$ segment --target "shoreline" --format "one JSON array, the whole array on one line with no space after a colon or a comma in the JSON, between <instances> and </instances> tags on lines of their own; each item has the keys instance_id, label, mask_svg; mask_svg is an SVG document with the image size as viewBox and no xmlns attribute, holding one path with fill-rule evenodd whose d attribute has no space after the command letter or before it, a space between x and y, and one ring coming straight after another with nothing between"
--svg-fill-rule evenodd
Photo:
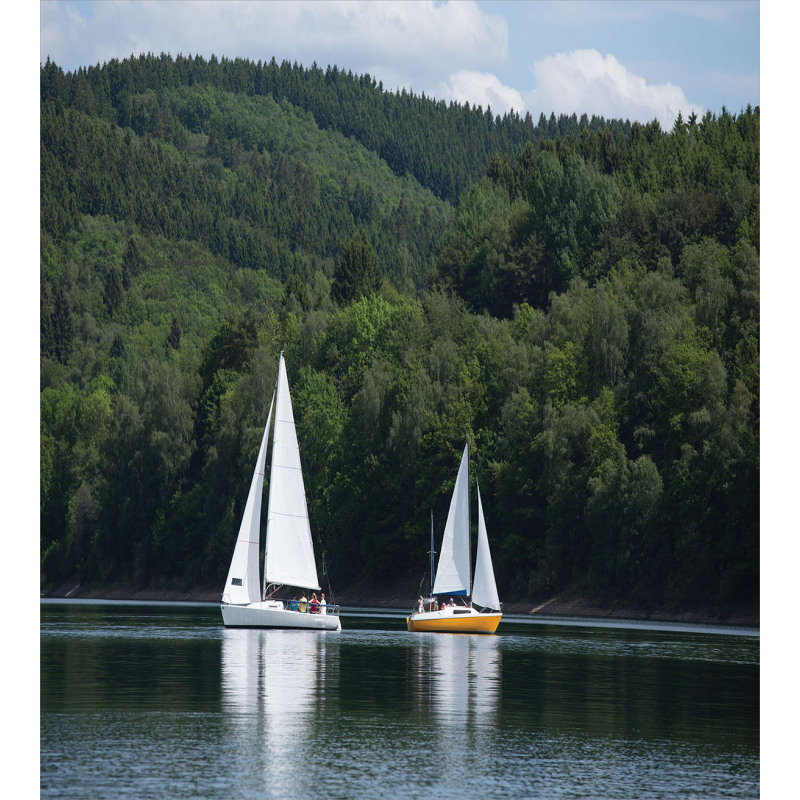
<instances>
[{"instance_id":1,"label":"shoreline","mask_svg":"<svg viewBox=\"0 0 800 800\"><path fill-rule=\"evenodd\" d=\"M760 628L760 609L748 606L724 607L701 607L677 611L641 608L616 604L611 606L579 594L571 594L545 598L527 598L503 604L503 612L534 616L605 619L715 625L725 625L735 627ZM41 598L46 598L174 602L220 603L219 588L201 587L186 591L167 589L138 589L128 586L104 587L84 587L76 582L70 582L54 590L41 592ZM412 609L414 593L392 591L379 596L360 592L341 592L328 600L343 606L360 608Z\"/></svg>"}]
</instances>

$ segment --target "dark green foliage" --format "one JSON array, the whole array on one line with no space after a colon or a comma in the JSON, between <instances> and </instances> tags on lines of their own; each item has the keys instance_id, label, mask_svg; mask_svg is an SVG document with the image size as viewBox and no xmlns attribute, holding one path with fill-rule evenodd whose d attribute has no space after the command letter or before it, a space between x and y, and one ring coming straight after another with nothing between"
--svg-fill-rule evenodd
<instances>
[{"instance_id":1,"label":"dark green foliage","mask_svg":"<svg viewBox=\"0 0 800 800\"><path fill-rule=\"evenodd\" d=\"M52 351L55 358L63 364L66 363L72 349L73 329L72 315L66 293L63 287L59 287L55 294L53 311L50 317L50 322L47 326L47 337L46 344L50 343L52 336Z\"/></svg>"},{"instance_id":2,"label":"dark green foliage","mask_svg":"<svg viewBox=\"0 0 800 800\"><path fill-rule=\"evenodd\" d=\"M167 338L167 343L172 349L177 350L180 345L180 328L177 320L173 315L170 331Z\"/></svg>"},{"instance_id":3,"label":"dark green foliage","mask_svg":"<svg viewBox=\"0 0 800 800\"><path fill-rule=\"evenodd\" d=\"M257 345L257 326L254 314L250 311L223 324L206 344L200 366L200 374L204 386L208 385L219 370L226 370L239 373L249 364L250 358Z\"/></svg>"},{"instance_id":4,"label":"dark green foliage","mask_svg":"<svg viewBox=\"0 0 800 800\"><path fill-rule=\"evenodd\" d=\"M358 231L352 238L347 241L341 253L337 258L333 278L332 295L341 302L348 302L376 292L380 288L381 276L378 266L377 255L362 231Z\"/></svg>"},{"instance_id":5,"label":"dark green foliage","mask_svg":"<svg viewBox=\"0 0 800 800\"><path fill-rule=\"evenodd\" d=\"M43 277L40 283L40 349L43 356L51 357L55 357L55 342L52 316L53 312L52 308L53 304L50 295L50 285L45 282Z\"/></svg>"},{"instance_id":6,"label":"dark green foliage","mask_svg":"<svg viewBox=\"0 0 800 800\"><path fill-rule=\"evenodd\" d=\"M757 601L759 586L759 109L675 121L672 129L576 116L496 117L477 109L384 90L368 76L272 63L146 55L66 74L49 60L41 69L41 569L47 586L66 579L219 586L227 569L283 350L287 360L318 562L338 590L419 579L425 573L431 509L440 536L465 436L471 436L501 596L508 601L575 587L612 601L663 606Z\"/></svg>"},{"instance_id":7,"label":"dark green foliage","mask_svg":"<svg viewBox=\"0 0 800 800\"><path fill-rule=\"evenodd\" d=\"M538 153L528 142L515 161L498 155L488 164L486 181L475 184L461 195L454 225L443 246L437 267L439 283L458 292L473 309L509 317L514 303L524 301L545 309L551 292L564 292L572 278L582 276L593 283L606 275L623 259L654 269L665 254L677 266L684 257L684 249L710 239L727 249L758 245L758 205L755 189L759 180L758 165L751 152L758 150L758 111L749 110L735 121L725 110L718 120L709 113L698 126L678 124L672 134L663 133L655 122L643 127L635 122L626 135L614 137L608 127L597 132L590 124L582 129L578 143L566 138L541 141ZM700 287L711 314L720 314L722 297L712 297L725 287Z\"/></svg>"},{"instance_id":8,"label":"dark green foliage","mask_svg":"<svg viewBox=\"0 0 800 800\"><path fill-rule=\"evenodd\" d=\"M122 293L122 282L118 271L113 265L107 269L105 274L104 299L110 313L112 314L120 305Z\"/></svg>"}]
</instances>

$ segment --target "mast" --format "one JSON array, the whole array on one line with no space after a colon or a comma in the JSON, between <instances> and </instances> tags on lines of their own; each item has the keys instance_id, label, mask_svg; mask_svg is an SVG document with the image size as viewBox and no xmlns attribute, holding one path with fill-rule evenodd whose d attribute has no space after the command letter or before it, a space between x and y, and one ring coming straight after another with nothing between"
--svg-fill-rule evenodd
<instances>
[{"instance_id":1,"label":"mast","mask_svg":"<svg viewBox=\"0 0 800 800\"><path fill-rule=\"evenodd\" d=\"M266 530L265 532L265 540L264 565L262 587L261 597L262 601L266 599L267 579L266 573L268 540L266 536ZM276 376L276 382L273 397L273 403L274 403L277 395L280 367ZM272 414L272 405L270 411L270 418ZM283 356L283 351L282 350L279 357ZM269 428L269 419L268 424L267 428ZM279 359L279 365L280 363L280 358Z\"/></svg>"},{"instance_id":2,"label":"mast","mask_svg":"<svg viewBox=\"0 0 800 800\"><path fill-rule=\"evenodd\" d=\"M430 557L431 561L430 580L430 596L433 597L434 571L434 531L433 512L431 508L431 542Z\"/></svg>"},{"instance_id":3,"label":"mast","mask_svg":"<svg viewBox=\"0 0 800 800\"><path fill-rule=\"evenodd\" d=\"M471 517L469 497L470 456L471 452L469 435L468 433L466 438L467 452L467 538L468 580L472 574L471 561ZM472 587L470 583L470 608L472 605Z\"/></svg>"}]
</instances>

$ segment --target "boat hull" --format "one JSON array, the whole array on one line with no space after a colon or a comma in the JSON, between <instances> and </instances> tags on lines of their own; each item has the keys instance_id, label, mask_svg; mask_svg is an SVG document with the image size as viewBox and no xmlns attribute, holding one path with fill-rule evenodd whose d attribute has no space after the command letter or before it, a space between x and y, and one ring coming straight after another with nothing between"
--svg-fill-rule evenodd
<instances>
[{"instance_id":1,"label":"boat hull","mask_svg":"<svg viewBox=\"0 0 800 800\"><path fill-rule=\"evenodd\" d=\"M338 614L318 614L304 613L287 609L279 602L268 601L246 605L236 605L224 603L220 605L224 626L230 628L269 628L341 631L341 624Z\"/></svg>"},{"instance_id":2,"label":"boat hull","mask_svg":"<svg viewBox=\"0 0 800 800\"><path fill-rule=\"evenodd\" d=\"M407 618L407 629L412 632L438 632L494 634L502 618L502 612L495 612L481 613L474 609L448 608L437 611L416 613Z\"/></svg>"}]
</instances>

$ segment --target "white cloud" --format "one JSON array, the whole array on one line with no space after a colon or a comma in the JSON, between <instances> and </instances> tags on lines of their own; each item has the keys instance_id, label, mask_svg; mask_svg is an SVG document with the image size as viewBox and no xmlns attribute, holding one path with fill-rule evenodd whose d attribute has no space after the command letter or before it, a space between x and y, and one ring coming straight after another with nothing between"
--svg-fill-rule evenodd
<instances>
[{"instance_id":1,"label":"white cloud","mask_svg":"<svg viewBox=\"0 0 800 800\"><path fill-rule=\"evenodd\" d=\"M515 89L503 85L495 75L480 72L461 70L452 74L447 81L442 84L440 92L438 96L462 103L469 102L472 106L479 105L485 110L490 106L494 114L504 114L513 109L523 114L524 104L521 94Z\"/></svg>"},{"instance_id":2,"label":"white cloud","mask_svg":"<svg viewBox=\"0 0 800 800\"><path fill-rule=\"evenodd\" d=\"M41 63L45 62L48 56L60 65L65 64L65 58L75 52L78 48L78 43L85 42L88 34L87 27L87 21L76 8L68 4L50 2L42 4L40 22L40 53Z\"/></svg>"},{"instance_id":3,"label":"white cloud","mask_svg":"<svg viewBox=\"0 0 800 800\"><path fill-rule=\"evenodd\" d=\"M533 65L534 86L527 91L525 75L500 73L510 64L509 23L490 3L484 9L472 1L358 2L351 0L273 0L269 2L250 0L114 1L77 3L42 0L40 7L40 56L42 63L48 55L66 70L145 52L243 58L267 61L272 58L325 68L333 64L357 74L369 73L388 90L404 88L440 99L491 107L496 114L530 111L535 120L540 113L584 113L649 121L655 117L670 127L678 112L703 111L689 102L680 88L670 83L649 85L645 79L628 71L613 55L602 56L596 49L561 52L538 61ZM559 13L599 13L594 3L541 5ZM597 5L608 13L644 13L641 4ZM517 18L517 25L532 25Z\"/></svg>"},{"instance_id":4,"label":"white cloud","mask_svg":"<svg viewBox=\"0 0 800 800\"><path fill-rule=\"evenodd\" d=\"M483 14L474 2L451 2L436 4L427 0L423 2L328 2L306 4L313 7L315 18L313 38L323 39L339 52L354 47L361 57L368 56L393 63L413 63L421 59L426 70L452 69L465 63L474 65L508 59L508 25L503 17Z\"/></svg>"},{"instance_id":5,"label":"white cloud","mask_svg":"<svg viewBox=\"0 0 800 800\"><path fill-rule=\"evenodd\" d=\"M628 71L613 55L603 56L595 50L576 50L541 59L534 64L535 88L525 95L527 109L536 117L538 112L562 114L584 113L613 118L629 119L644 122L657 118L663 127L671 127L679 111L685 116L694 111L701 115L705 109L688 101L681 88L670 83L649 85L645 79Z\"/></svg>"},{"instance_id":6,"label":"white cloud","mask_svg":"<svg viewBox=\"0 0 800 800\"><path fill-rule=\"evenodd\" d=\"M259 2L236 0L196 2L92 2L89 14L79 15L87 8L50 0L41 2L40 60L50 55L65 70L144 52L227 56L267 60L273 57L309 66L315 61L323 68L334 64L358 74L369 72L391 88L404 87L427 92L438 86L452 71L506 65L509 61L508 24L503 16L483 12L475 2L395 2L355 2L351 0L312 1L282 0Z\"/></svg>"}]
</instances>

